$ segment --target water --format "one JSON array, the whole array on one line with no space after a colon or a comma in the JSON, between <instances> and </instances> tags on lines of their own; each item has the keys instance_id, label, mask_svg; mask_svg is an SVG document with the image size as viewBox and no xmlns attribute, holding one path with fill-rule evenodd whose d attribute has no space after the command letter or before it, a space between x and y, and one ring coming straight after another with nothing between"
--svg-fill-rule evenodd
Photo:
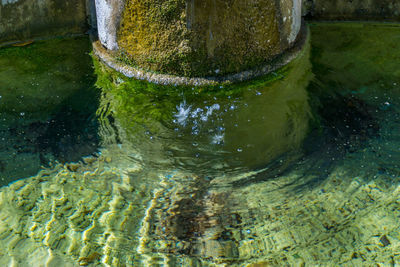
<instances>
[{"instance_id":1,"label":"water","mask_svg":"<svg viewBox=\"0 0 400 267\"><path fill-rule=\"evenodd\" d=\"M345 265L400 264L397 253L400 242L399 222L400 132L400 52L396 49L400 38L399 25L365 23L323 24L311 24L311 42L302 55L286 68L261 79L237 85L225 85L221 88L193 88L161 87L128 79L106 68L94 59L97 90L88 56L76 58L76 54L85 55L88 51L88 40L82 39L42 43L31 47L0 50L0 62L9 61L0 65L1 88L16 88L25 96L52 99L58 94L62 99L50 103L46 108L39 106L40 101L28 108L31 101L22 102L13 93L3 89L1 98L2 134L8 141L3 142L1 174L4 180L0 195L0 263L5 266L37 266L41 264L71 266L81 265L100 266L192 266ZM54 73L49 79L42 77L36 68L31 76L23 67L35 65L33 61L27 61L25 51L30 55L37 50L47 53L48 65L43 73ZM26 169L17 164L28 156L33 158ZM11 147L15 157L3 152ZM40 77L39 85L28 85ZM11 55L26 63L10 60ZM50 49L62 45L70 49Z\"/></svg>"},{"instance_id":2,"label":"water","mask_svg":"<svg viewBox=\"0 0 400 267\"><path fill-rule=\"evenodd\" d=\"M98 97L99 93L94 88L95 79L91 65L91 60L88 54L89 45L86 37L67 40L54 40L33 44L26 47L4 48L0 50L0 148L0 184L5 185L16 179L35 175L39 170L41 165L47 166L53 162L75 161L96 151L98 146L97 125L97 119L93 115L97 108Z\"/></svg>"}]
</instances>

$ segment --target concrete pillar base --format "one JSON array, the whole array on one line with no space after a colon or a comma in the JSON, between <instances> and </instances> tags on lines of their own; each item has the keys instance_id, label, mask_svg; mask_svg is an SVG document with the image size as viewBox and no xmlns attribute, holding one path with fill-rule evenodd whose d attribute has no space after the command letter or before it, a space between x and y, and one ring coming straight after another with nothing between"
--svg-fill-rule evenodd
<instances>
[{"instance_id":1,"label":"concrete pillar base","mask_svg":"<svg viewBox=\"0 0 400 267\"><path fill-rule=\"evenodd\" d=\"M233 83L240 82L256 78L272 72L284 66L290 62L301 53L308 37L308 29L303 21L301 29L296 40L291 47L264 65L252 69L229 75L216 77L186 77L167 74L163 74L142 70L136 67L129 65L118 59L118 53L107 49L98 41L93 41L93 49L94 55L98 57L104 64L130 78L135 78L141 80L145 80L152 83L168 85L177 85L202 86Z\"/></svg>"}]
</instances>

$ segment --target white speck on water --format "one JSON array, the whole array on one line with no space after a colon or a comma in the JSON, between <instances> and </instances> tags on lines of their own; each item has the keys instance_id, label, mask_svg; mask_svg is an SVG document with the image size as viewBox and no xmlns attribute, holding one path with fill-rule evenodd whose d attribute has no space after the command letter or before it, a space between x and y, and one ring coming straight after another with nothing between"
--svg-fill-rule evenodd
<instances>
[{"instance_id":1,"label":"white speck on water","mask_svg":"<svg viewBox=\"0 0 400 267\"><path fill-rule=\"evenodd\" d=\"M180 105L175 108L177 108L177 112L174 116L176 119L177 123L183 126L185 126L188 118L190 114L192 106L186 104L186 101L183 101Z\"/></svg>"},{"instance_id":2,"label":"white speck on water","mask_svg":"<svg viewBox=\"0 0 400 267\"><path fill-rule=\"evenodd\" d=\"M221 134L215 134L212 138L212 144L222 144L224 140L224 133L219 133Z\"/></svg>"},{"instance_id":3,"label":"white speck on water","mask_svg":"<svg viewBox=\"0 0 400 267\"><path fill-rule=\"evenodd\" d=\"M195 109L191 114L192 119L193 118L197 118L199 113L203 112L203 109L199 108Z\"/></svg>"},{"instance_id":4,"label":"white speck on water","mask_svg":"<svg viewBox=\"0 0 400 267\"><path fill-rule=\"evenodd\" d=\"M215 104L213 105L209 108L207 112L207 116L208 116L212 115L213 111L218 110L220 109L220 105L219 104Z\"/></svg>"}]
</instances>

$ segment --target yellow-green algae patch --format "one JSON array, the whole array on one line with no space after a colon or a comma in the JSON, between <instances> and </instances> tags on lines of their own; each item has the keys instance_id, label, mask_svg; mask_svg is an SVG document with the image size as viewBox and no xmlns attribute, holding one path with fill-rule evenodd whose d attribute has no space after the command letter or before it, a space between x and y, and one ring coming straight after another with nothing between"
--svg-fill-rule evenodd
<instances>
[{"instance_id":1,"label":"yellow-green algae patch","mask_svg":"<svg viewBox=\"0 0 400 267\"><path fill-rule=\"evenodd\" d=\"M283 33L281 37L279 26L281 18L279 8L274 1L255 1L251 3L247 1L223 1L217 0L197 1L171 0L167 1L153 0L140 1L134 0L126 0L122 21L118 36L118 44L127 63L137 66L145 70L191 77L219 76L242 71L264 64L288 48L288 42Z\"/></svg>"},{"instance_id":2,"label":"yellow-green algae patch","mask_svg":"<svg viewBox=\"0 0 400 267\"><path fill-rule=\"evenodd\" d=\"M269 91L279 91L279 87L283 84L299 83L297 87L287 85L294 91L299 87L299 91L305 88L312 75L306 70L310 70L311 66L309 61L310 51L310 38L306 38L304 45L298 52L293 55L294 60L288 64L270 73L254 79L238 82L227 81L225 82L212 82L209 84L195 86L190 84L186 85L164 84L153 83L135 78L131 78L111 68L100 59L96 54L92 54L94 69L97 77L96 86L101 89L104 95L111 94L109 99L119 104L118 112L124 112L126 117L129 113L131 122L137 122L142 123L150 120L161 121L167 121L172 119L172 112L183 98L188 102L200 101L216 97L242 97L247 91L262 90L268 88Z\"/></svg>"}]
</instances>

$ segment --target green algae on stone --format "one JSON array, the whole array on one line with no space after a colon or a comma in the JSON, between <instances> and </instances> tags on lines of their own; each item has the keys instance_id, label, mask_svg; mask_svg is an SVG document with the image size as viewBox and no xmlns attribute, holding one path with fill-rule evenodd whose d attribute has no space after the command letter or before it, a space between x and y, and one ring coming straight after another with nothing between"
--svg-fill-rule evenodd
<instances>
[{"instance_id":1,"label":"green algae on stone","mask_svg":"<svg viewBox=\"0 0 400 267\"><path fill-rule=\"evenodd\" d=\"M172 113L185 95L186 101L199 101L199 99L205 99L215 97L240 97L245 90L253 90L267 86L279 80L284 80L295 64L290 64L281 68L276 71L255 79L236 83L217 83L213 85L195 86L178 85L180 86L157 84L148 82L144 80L140 80L133 78L129 78L105 65L95 56L93 56L93 63L97 77L96 86L102 90L103 94L111 94L114 101L125 107L121 109L126 115L132 114L132 122L137 122L141 123L151 121L167 121L172 119Z\"/></svg>"},{"instance_id":2,"label":"green algae on stone","mask_svg":"<svg viewBox=\"0 0 400 267\"><path fill-rule=\"evenodd\" d=\"M6 267L10 261L17 263L20 267L29 263L33 266L41 266L58 261L60 266L77 266L84 262L97 264L101 262L114 266L123 266L112 264L119 261L133 264L134 257L138 257L131 248L137 245L136 234L140 226L140 220L148 200L145 196L147 193L144 185L136 187L127 175L121 172L129 170L130 176L135 172L140 172L140 167L125 163L124 167L108 166L104 157L99 157L91 164L78 163L79 167L76 171L72 172L64 165L58 164L48 169L44 169L36 176L16 182L0 189L0 217L2 221L0 228L1 251L0 264ZM118 152L112 154L117 164ZM106 151L105 156L110 157Z\"/></svg>"},{"instance_id":3,"label":"green algae on stone","mask_svg":"<svg viewBox=\"0 0 400 267\"><path fill-rule=\"evenodd\" d=\"M188 33L185 24L184 13L186 1L182 0L163 1L153 0L140 1L134 0L126 1L120 28L118 41L120 49L128 54L134 63L146 69L159 71L162 70L173 73L189 72L190 68L186 68L183 64L188 63L183 61L182 65L178 64L182 59L191 53L189 46L183 42L187 39Z\"/></svg>"},{"instance_id":4,"label":"green algae on stone","mask_svg":"<svg viewBox=\"0 0 400 267\"><path fill-rule=\"evenodd\" d=\"M133 0L127 0L125 6L118 37L118 42L121 54L125 61L144 70L190 77L220 76L254 68L266 63L290 47L288 37L290 33L288 26L291 20L286 18L286 12L291 12L292 5L286 5L283 12L280 7L273 1L258 0L253 3L246 1L226 1L218 0L196 1L172 0L168 1L152 0L141 1Z\"/></svg>"}]
</instances>

